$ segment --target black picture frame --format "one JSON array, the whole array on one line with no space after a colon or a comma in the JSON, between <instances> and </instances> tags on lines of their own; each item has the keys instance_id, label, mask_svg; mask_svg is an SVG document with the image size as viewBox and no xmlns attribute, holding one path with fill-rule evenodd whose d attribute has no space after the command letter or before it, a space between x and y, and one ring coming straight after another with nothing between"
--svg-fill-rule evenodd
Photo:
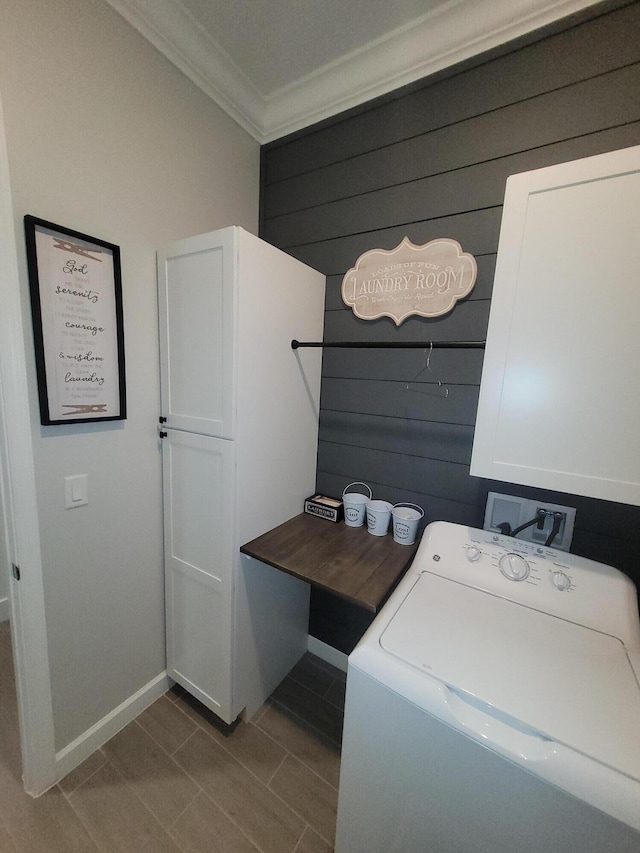
<instances>
[{"instance_id":1,"label":"black picture frame","mask_svg":"<svg viewBox=\"0 0 640 853\"><path fill-rule=\"evenodd\" d=\"M119 246L27 214L24 221L41 425L54 425L120 420L126 419L126 384L120 251Z\"/></svg>"}]
</instances>

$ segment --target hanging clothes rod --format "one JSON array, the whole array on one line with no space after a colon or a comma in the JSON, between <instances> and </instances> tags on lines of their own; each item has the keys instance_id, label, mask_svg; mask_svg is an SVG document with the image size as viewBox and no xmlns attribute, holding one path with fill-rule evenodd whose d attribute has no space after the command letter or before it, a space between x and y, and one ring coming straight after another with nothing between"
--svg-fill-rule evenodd
<instances>
[{"instance_id":1,"label":"hanging clothes rod","mask_svg":"<svg viewBox=\"0 0 640 853\"><path fill-rule=\"evenodd\" d=\"M294 339L291 343L291 348L295 350L299 348L313 347L326 348L355 348L420 349L483 349L486 341L451 341L401 342L366 342L362 343L352 342L301 342Z\"/></svg>"}]
</instances>

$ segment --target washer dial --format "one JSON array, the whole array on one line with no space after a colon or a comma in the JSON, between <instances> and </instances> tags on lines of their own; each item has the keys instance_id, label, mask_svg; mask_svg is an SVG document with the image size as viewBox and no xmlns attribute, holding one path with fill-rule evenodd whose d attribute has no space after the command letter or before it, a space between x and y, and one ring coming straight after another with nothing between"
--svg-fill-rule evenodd
<instances>
[{"instance_id":1,"label":"washer dial","mask_svg":"<svg viewBox=\"0 0 640 853\"><path fill-rule=\"evenodd\" d=\"M466 553L467 559L471 562L475 562L481 559L482 555L481 551L478 547L474 546L468 546Z\"/></svg>"},{"instance_id":2,"label":"washer dial","mask_svg":"<svg viewBox=\"0 0 640 853\"><path fill-rule=\"evenodd\" d=\"M503 576L510 580L517 581L524 581L529 575L530 570L529 565L523 557L517 554L509 552L501 556L498 565Z\"/></svg>"},{"instance_id":3,"label":"washer dial","mask_svg":"<svg viewBox=\"0 0 640 853\"><path fill-rule=\"evenodd\" d=\"M551 576L551 580L553 584L558 590L563 591L570 589L571 585L571 579L565 572L561 571L554 571Z\"/></svg>"}]
</instances>

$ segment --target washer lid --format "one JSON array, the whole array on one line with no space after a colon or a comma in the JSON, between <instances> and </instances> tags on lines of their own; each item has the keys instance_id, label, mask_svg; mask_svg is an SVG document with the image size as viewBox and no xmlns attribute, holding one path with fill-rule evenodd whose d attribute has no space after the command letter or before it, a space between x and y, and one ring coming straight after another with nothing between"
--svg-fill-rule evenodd
<instances>
[{"instance_id":1,"label":"washer lid","mask_svg":"<svg viewBox=\"0 0 640 853\"><path fill-rule=\"evenodd\" d=\"M545 736L566 745L640 781L640 688L625 648L620 640L438 576L423 572L379 638L383 649L406 663L514 718Z\"/></svg>"}]
</instances>

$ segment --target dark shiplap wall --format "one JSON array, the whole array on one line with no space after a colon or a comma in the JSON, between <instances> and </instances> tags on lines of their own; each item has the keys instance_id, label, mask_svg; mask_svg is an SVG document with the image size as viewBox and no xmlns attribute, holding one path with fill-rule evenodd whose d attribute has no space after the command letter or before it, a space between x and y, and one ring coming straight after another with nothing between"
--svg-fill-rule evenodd
<instances>
[{"instance_id":1,"label":"dark shiplap wall","mask_svg":"<svg viewBox=\"0 0 640 853\"><path fill-rule=\"evenodd\" d=\"M263 147L261 236L328 275L324 341L469 340L485 338L506 178L511 174L640 143L640 2L621 7L600 4L591 18L469 67L460 68L328 123ZM362 479L372 485L374 496L394 502L407 499L424 507L427 520L441 519L482 526L487 490L534 496L532 489L470 477L469 465L482 363L482 351L434 350L427 372L425 351L328 350L324 352L317 490L338 496L349 482ZM360 254L372 248L394 248L406 234L417 245L438 237L453 237L478 260L478 279L472 295L445 317L434 319L410 318L397 329L391 320L360 321L341 303L341 279ZM577 507L573 552L618 566L640 582L636 555L640 544L640 509L536 490L543 500ZM361 615L325 596L313 595L312 634L348 652L366 625ZM585 372L592 358L607 357L596 348L585 355ZM436 396L438 379L449 388L449 397ZM406 386L419 373L418 383Z\"/></svg>"}]
</instances>

